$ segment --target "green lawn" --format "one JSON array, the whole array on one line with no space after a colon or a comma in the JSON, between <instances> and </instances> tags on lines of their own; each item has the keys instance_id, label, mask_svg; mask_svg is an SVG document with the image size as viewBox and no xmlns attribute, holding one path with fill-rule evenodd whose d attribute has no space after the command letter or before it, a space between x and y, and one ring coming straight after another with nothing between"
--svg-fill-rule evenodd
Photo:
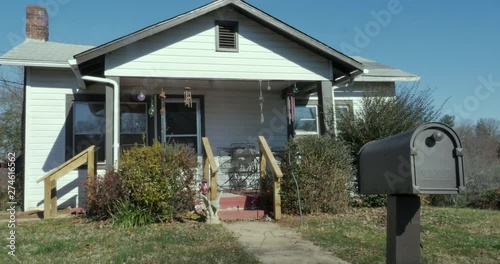
<instances>
[{"instance_id":1,"label":"green lawn","mask_svg":"<svg viewBox=\"0 0 500 264\"><path fill-rule=\"evenodd\" d=\"M222 227L205 224L195 223L156 225L146 227L127 229L120 229L111 227L98 223L91 223L78 218L64 218L66 219L48 220L16 224L16 258L7 255L8 249L4 246L0 256L0 263L258 263L254 256L248 254L231 234ZM0 225L0 237L7 238L9 230L6 222ZM3 244L7 246L7 240L2 238Z\"/></svg>"},{"instance_id":2,"label":"green lawn","mask_svg":"<svg viewBox=\"0 0 500 264\"><path fill-rule=\"evenodd\" d=\"M422 207L421 220L421 243L423 247L421 254L421 263L500 263L500 211L495 211L467 209ZM286 218L281 224L294 227L302 232L303 237L312 241L323 248L331 251L344 260L354 263L385 263L386 231L386 209L365 209L353 209L345 214L333 216L316 216L306 217L304 225L301 230L298 226L298 218L294 217Z\"/></svg>"}]
</instances>

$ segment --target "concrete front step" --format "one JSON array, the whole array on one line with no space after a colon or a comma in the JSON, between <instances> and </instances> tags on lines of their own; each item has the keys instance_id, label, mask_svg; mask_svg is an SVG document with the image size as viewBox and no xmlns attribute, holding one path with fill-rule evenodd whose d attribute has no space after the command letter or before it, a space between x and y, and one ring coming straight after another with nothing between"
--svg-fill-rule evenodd
<instances>
[{"instance_id":1,"label":"concrete front step","mask_svg":"<svg viewBox=\"0 0 500 264\"><path fill-rule=\"evenodd\" d=\"M242 220L252 220L264 218L265 214L264 210L220 210L218 213L219 217L221 221Z\"/></svg>"},{"instance_id":2,"label":"concrete front step","mask_svg":"<svg viewBox=\"0 0 500 264\"><path fill-rule=\"evenodd\" d=\"M256 209L259 207L259 203L260 201L258 196L234 196L232 197L222 197L220 200L220 205L222 210L230 209L233 210L241 210L246 209L251 210Z\"/></svg>"}]
</instances>

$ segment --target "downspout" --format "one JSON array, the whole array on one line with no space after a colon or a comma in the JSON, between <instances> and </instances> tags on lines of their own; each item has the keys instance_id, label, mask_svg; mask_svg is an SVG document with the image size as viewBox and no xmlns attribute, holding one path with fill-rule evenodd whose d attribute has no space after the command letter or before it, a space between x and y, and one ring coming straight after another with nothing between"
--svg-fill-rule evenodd
<instances>
[{"instance_id":1,"label":"downspout","mask_svg":"<svg viewBox=\"0 0 500 264\"><path fill-rule=\"evenodd\" d=\"M90 81L102 83L109 84L113 86L114 98L113 103L114 101L113 112L113 162L115 170L119 170L119 154L120 120L120 85L115 81L111 79L104 78L91 76L82 76L81 79L86 81Z\"/></svg>"}]
</instances>

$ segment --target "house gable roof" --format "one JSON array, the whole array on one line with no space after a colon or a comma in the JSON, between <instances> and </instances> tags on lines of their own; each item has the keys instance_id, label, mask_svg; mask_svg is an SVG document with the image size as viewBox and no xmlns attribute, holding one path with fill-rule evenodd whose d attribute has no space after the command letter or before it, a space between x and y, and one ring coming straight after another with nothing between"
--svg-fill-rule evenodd
<instances>
[{"instance_id":1,"label":"house gable roof","mask_svg":"<svg viewBox=\"0 0 500 264\"><path fill-rule=\"evenodd\" d=\"M226 6L231 6L239 12L263 25L332 61L335 66L335 76L345 76L349 77L358 75L363 72L363 65L359 62L300 31L275 18L253 6L241 0L217 0L206 5L175 17L158 23L104 44L75 55L76 62L80 64L88 61L125 46L181 24Z\"/></svg>"}]
</instances>

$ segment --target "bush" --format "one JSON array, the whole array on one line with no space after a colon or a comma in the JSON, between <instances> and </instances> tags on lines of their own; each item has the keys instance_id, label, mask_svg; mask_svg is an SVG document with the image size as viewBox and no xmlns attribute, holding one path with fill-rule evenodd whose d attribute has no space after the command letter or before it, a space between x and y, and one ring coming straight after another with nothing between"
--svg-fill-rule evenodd
<instances>
[{"instance_id":1,"label":"bush","mask_svg":"<svg viewBox=\"0 0 500 264\"><path fill-rule=\"evenodd\" d=\"M121 174L113 171L108 171L102 176L97 176L93 179L88 179L85 184L87 195L87 214L92 217L96 217L100 219L105 219L110 217L113 211L113 206L121 199L128 196L129 191L127 189L124 184Z\"/></svg>"},{"instance_id":2,"label":"bush","mask_svg":"<svg viewBox=\"0 0 500 264\"><path fill-rule=\"evenodd\" d=\"M483 192L476 195L468 202L467 206L470 207L474 208L485 209L500 210L500 188L497 189Z\"/></svg>"},{"instance_id":3,"label":"bush","mask_svg":"<svg viewBox=\"0 0 500 264\"><path fill-rule=\"evenodd\" d=\"M350 112L337 121L338 138L346 142L351 148L353 155L357 155L362 146L371 141L381 139L407 131L423 123L436 119L439 115L439 110L435 110L432 92L430 88L419 90L417 86L400 88L394 97L394 95L386 91L366 93L362 99L359 112Z\"/></svg>"},{"instance_id":4,"label":"bush","mask_svg":"<svg viewBox=\"0 0 500 264\"><path fill-rule=\"evenodd\" d=\"M149 208L143 208L133 203L126 199L115 202L113 209L113 216L112 214L113 221L113 225L122 228L127 228L139 226L142 226L156 222L160 220Z\"/></svg>"},{"instance_id":5,"label":"bush","mask_svg":"<svg viewBox=\"0 0 500 264\"><path fill-rule=\"evenodd\" d=\"M387 195L383 194L370 195L358 194L356 196L351 199L351 201L350 205L353 207L385 207L387 204Z\"/></svg>"},{"instance_id":6,"label":"bush","mask_svg":"<svg viewBox=\"0 0 500 264\"><path fill-rule=\"evenodd\" d=\"M299 212L296 184L294 178L294 175L299 185L303 213L336 213L344 211L347 207L349 202L349 183L352 178L354 171L352 165L352 160L349 149L346 145L327 136L308 136L292 140L287 144L283 153L281 167L284 174L281 187L281 203L283 212L295 214Z\"/></svg>"},{"instance_id":7,"label":"bush","mask_svg":"<svg viewBox=\"0 0 500 264\"><path fill-rule=\"evenodd\" d=\"M164 147L161 143L155 142L151 147L135 147L124 152L121 158L120 165L120 174L122 174L125 187L130 190L129 197L130 203L139 208L148 208L152 214L158 216L160 220L170 220L178 213L190 209L194 206L194 193L192 190L195 178L195 170L197 166L196 156L194 152L191 148L184 145L168 145Z\"/></svg>"},{"instance_id":8,"label":"bush","mask_svg":"<svg viewBox=\"0 0 500 264\"><path fill-rule=\"evenodd\" d=\"M439 109L434 108L434 102L432 94L432 89L419 89L417 85L410 87L406 87L400 88L394 95L394 91L386 90L367 92L362 99L359 112L351 112L336 121L337 135L338 139L344 141L351 149L353 158L355 159L362 146L371 141L381 139L407 131L423 123L436 119L439 115ZM358 195L353 200L352 206L373 207L382 207L386 205L386 195ZM335 122L333 116L326 118L331 122Z\"/></svg>"}]
</instances>

